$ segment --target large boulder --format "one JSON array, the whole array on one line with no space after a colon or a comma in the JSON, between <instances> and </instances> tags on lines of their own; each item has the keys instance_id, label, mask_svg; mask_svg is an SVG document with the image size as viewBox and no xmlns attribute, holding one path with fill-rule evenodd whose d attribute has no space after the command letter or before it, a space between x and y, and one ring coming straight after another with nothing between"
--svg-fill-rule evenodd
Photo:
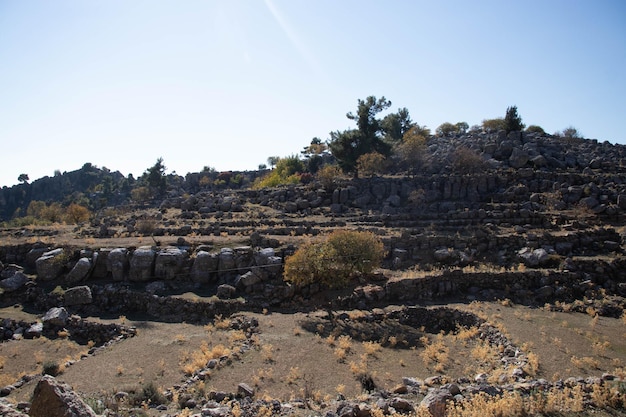
<instances>
[{"instance_id":1,"label":"large boulder","mask_svg":"<svg viewBox=\"0 0 626 417\"><path fill-rule=\"evenodd\" d=\"M172 280L178 275L180 274L186 257L188 252L177 247L167 247L160 251L156 256L154 276L158 279Z\"/></svg>"},{"instance_id":2,"label":"large boulder","mask_svg":"<svg viewBox=\"0 0 626 417\"><path fill-rule=\"evenodd\" d=\"M533 267L543 266L550 262L550 257L547 251L543 248L533 249L526 247L518 252L518 255L522 260L526 266Z\"/></svg>"},{"instance_id":3,"label":"large boulder","mask_svg":"<svg viewBox=\"0 0 626 417\"><path fill-rule=\"evenodd\" d=\"M79 259L79 260L68 274L66 278L66 281L71 284L77 283L85 279L89 273L91 269L92 265L90 259L84 257Z\"/></svg>"},{"instance_id":4,"label":"large boulder","mask_svg":"<svg viewBox=\"0 0 626 417\"><path fill-rule=\"evenodd\" d=\"M92 294L91 289L87 286L81 286L72 288L66 290L64 294L64 304L68 306L78 305L85 304L90 304L92 301Z\"/></svg>"},{"instance_id":5,"label":"large boulder","mask_svg":"<svg viewBox=\"0 0 626 417\"><path fill-rule=\"evenodd\" d=\"M219 254L215 253L210 253L206 251L198 251L192 265L191 273L191 277L194 282L201 283L207 283L212 282L215 278L219 262Z\"/></svg>"},{"instance_id":6,"label":"large boulder","mask_svg":"<svg viewBox=\"0 0 626 417\"><path fill-rule=\"evenodd\" d=\"M155 251L150 247L140 247L135 250L130 260L129 279L132 281L139 281L144 282L149 280L153 277L153 273L155 256Z\"/></svg>"},{"instance_id":7,"label":"large boulder","mask_svg":"<svg viewBox=\"0 0 626 417\"><path fill-rule=\"evenodd\" d=\"M122 281L124 280L129 269L129 261L128 250L125 248L115 248L108 253L107 260L107 269L112 275L113 281Z\"/></svg>"},{"instance_id":8,"label":"large boulder","mask_svg":"<svg viewBox=\"0 0 626 417\"><path fill-rule=\"evenodd\" d=\"M47 324L55 326L65 326L69 318L69 314L65 308L61 307L54 307L48 310L42 319L45 326Z\"/></svg>"},{"instance_id":9,"label":"large boulder","mask_svg":"<svg viewBox=\"0 0 626 417\"><path fill-rule=\"evenodd\" d=\"M29 279L24 273L17 271L19 272L14 273L11 277L4 279L0 281L0 288L7 292L11 292L15 291L19 289L27 283Z\"/></svg>"},{"instance_id":10,"label":"large boulder","mask_svg":"<svg viewBox=\"0 0 626 417\"><path fill-rule=\"evenodd\" d=\"M423 399L420 404L420 407L423 407L427 409L433 417L444 417L446 413L447 402L453 399L453 397L449 391L445 389L434 389L429 392Z\"/></svg>"},{"instance_id":11,"label":"large boulder","mask_svg":"<svg viewBox=\"0 0 626 417\"><path fill-rule=\"evenodd\" d=\"M59 382L53 377L48 375L44 375L35 388L29 414L32 417L97 417L93 410L75 393L69 385Z\"/></svg>"},{"instance_id":12,"label":"large boulder","mask_svg":"<svg viewBox=\"0 0 626 417\"><path fill-rule=\"evenodd\" d=\"M509 158L509 165L513 168L520 168L527 164L529 157L528 152L520 148L514 147Z\"/></svg>"},{"instance_id":13,"label":"large boulder","mask_svg":"<svg viewBox=\"0 0 626 417\"><path fill-rule=\"evenodd\" d=\"M230 276L234 274L236 270L236 266L235 253L232 248L222 248L219 254L218 272L219 278Z\"/></svg>"},{"instance_id":14,"label":"large boulder","mask_svg":"<svg viewBox=\"0 0 626 417\"><path fill-rule=\"evenodd\" d=\"M60 276L65 266L67 258L63 249L59 248L43 253L35 262L38 279L45 281L53 280Z\"/></svg>"}]
</instances>

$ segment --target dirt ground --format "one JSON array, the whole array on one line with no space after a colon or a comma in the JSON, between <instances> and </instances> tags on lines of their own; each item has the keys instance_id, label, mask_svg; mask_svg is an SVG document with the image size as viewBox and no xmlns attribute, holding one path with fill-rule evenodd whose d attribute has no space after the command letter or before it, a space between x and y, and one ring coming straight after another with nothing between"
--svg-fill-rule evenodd
<instances>
[{"instance_id":1,"label":"dirt ground","mask_svg":"<svg viewBox=\"0 0 626 417\"><path fill-rule=\"evenodd\" d=\"M309 398L322 402L334 399L340 394L355 399L364 391L358 376L366 374L372 377L378 388L390 390L402 383L402 377L424 378L442 374L451 380L464 376L471 378L480 371L495 375L502 373L497 351L486 349L478 339L458 334L423 334L420 343L412 345L405 344L403 334L390 335L392 342L377 345L360 340L359 335L337 334L333 337L306 330L310 322L325 323L327 312L285 313L268 311L267 314L239 313L259 321L258 333L254 335L252 348L224 366L211 370L210 377L193 385L194 392L204 395L211 391L235 392L239 383L244 382L255 388L259 398L288 400L298 398ZM122 317L112 321L138 327L137 336L118 342L91 355L85 355L88 348L62 338L11 341L0 344L0 370L3 384L14 382L23 374L40 374L44 364L49 361L65 362L69 359L81 359L62 370L58 378L72 386L84 398L109 398L119 391L128 391L150 382L163 390L177 386L186 380L194 353L219 346L234 350L243 342L236 331L215 326L203 326L184 323L166 323ZM573 376L599 376L606 372L624 374L626 359L626 324L623 319L595 318L579 313L558 313L504 303L475 302L470 304L450 304L446 306L473 312L501 329L509 338L526 352L536 355L538 366L535 377L552 380ZM36 379L11 393L9 401L28 401L36 383ZM36 317L16 307L0 309L0 316L35 321ZM428 356L425 352L429 346L439 347L441 354ZM361 312L354 311L347 314L358 317Z\"/></svg>"}]
</instances>

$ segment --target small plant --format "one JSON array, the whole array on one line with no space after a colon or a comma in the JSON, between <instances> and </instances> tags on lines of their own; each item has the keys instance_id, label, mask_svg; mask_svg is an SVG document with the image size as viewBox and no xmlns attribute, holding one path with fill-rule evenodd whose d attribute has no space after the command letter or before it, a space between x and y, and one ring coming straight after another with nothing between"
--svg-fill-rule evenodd
<instances>
[{"instance_id":1,"label":"small plant","mask_svg":"<svg viewBox=\"0 0 626 417\"><path fill-rule=\"evenodd\" d=\"M264 362L268 363L272 363L274 362L273 353L273 345L269 344L265 345L263 345L261 349L261 354Z\"/></svg>"},{"instance_id":2,"label":"small plant","mask_svg":"<svg viewBox=\"0 0 626 417\"><path fill-rule=\"evenodd\" d=\"M42 374L45 375L49 375L55 377L59 375L60 373L60 364L55 361L48 360L43 363L43 369Z\"/></svg>"}]
</instances>

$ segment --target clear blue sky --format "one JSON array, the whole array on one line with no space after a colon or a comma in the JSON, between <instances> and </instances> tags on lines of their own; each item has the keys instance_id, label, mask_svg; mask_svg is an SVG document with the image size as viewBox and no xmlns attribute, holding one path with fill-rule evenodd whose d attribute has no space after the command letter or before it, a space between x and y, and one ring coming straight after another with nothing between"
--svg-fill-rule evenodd
<instances>
[{"instance_id":1,"label":"clear blue sky","mask_svg":"<svg viewBox=\"0 0 626 417\"><path fill-rule=\"evenodd\" d=\"M269 157L296 154L316 136L326 141L329 132L354 127L344 114L356 110L357 100L372 95L392 100L392 110L407 106L414 121L434 129L443 122L478 124L484 119L504 116L507 106L516 105L524 123L541 125L549 134L572 125L586 137L626 143L626 0L492 0L460 1L278 0L192 0L174 1L0 0L0 185L14 185L20 173L27 173L32 180L61 171L77 170L86 162L138 176L162 157L168 171L183 175L210 166L220 171L255 169Z\"/></svg>"}]
</instances>

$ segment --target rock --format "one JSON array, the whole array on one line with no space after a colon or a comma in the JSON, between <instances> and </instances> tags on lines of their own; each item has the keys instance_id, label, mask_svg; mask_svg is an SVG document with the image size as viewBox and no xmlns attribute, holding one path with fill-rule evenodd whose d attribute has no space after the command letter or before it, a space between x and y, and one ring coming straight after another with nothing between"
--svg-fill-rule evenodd
<instances>
[{"instance_id":1,"label":"rock","mask_svg":"<svg viewBox=\"0 0 626 417\"><path fill-rule=\"evenodd\" d=\"M148 281L153 275L153 269L155 257L155 252L149 247L141 247L135 250L130 260L129 279L132 281Z\"/></svg>"},{"instance_id":2,"label":"rock","mask_svg":"<svg viewBox=\"0 0 626 417\"><path fill-rule=\"evenodd\" d=\"M250 397L250 398L254 397L255 392L254 389L247 384L245 383L239 383L238 386L237 394L242 397Z\"/></svg>"},{"instance_id":3,"label":"rock","mask_svg":"<svg viewBox=\"0 0 626 417\"><path fill-rule=\"evenodd\" d=\"M95 417L97 416L89 406L81 400L79 396L66 384L58 382L55 378L48 375L44 375L35 388L32 402L29 413L30 417Z\"/></svg>"},{"instance_id":4,"label":"rock","mask_svg":"<svg viewBox=\"0 0 626 417\"><path fill-rule=\"evenodd\" d=\"M262 282L262 278L253 272L251 270L240 276L239 283L239 284L243 286L244 287L250 287L261 282Z\"/></svg>"},{"instance_id":5,"label":"rock","mask_svg":"<svg viewBox=\"0 0 626 417\"><path fill-rule=\"evenodd\" d=\"M441 385L442 381L442 377L438 375L437 376L433 376L425 378L424 381L424 385L431 387L437 386Z\"/></svg>"},{"instance_id":6,"label":"rock","mask_svg":"<svg viewBox=\"0 0 626 417\"><path fill-rule=\"evenodd\" d=\"M1 261L0 263L0 279L4 279L12 277L15 273L19 272L23 273L24 269L22 266L14 264L3 265Z\"/></svg>"},{"instance_id":7,"label":"rock","mask_svg":"<svg viewBox=\"0 0 626 417\"><path fill-rule=\"evenodd\" d=\"M167 247L162 250L156 255L154 276L158 279L172 280L178 276L181 272L184 261L188 252L177 247Z\"/></svg>"},{"instance_id":8,"label":"rock","mask_svg":"<svg viewBox=\"0 0 626 417\"><path fill-rule=\"evenodd\" d=\"M66 258L63 248L59 248L44 253L35 261L38 279L45 281L53 280L59 277L65 266Z\"/></svg>"},{"instance_id":9,"label":"rock","mask_svg":"<svg viewBox=\"0 0 626 417\"><path fill-rule=\"evenodd\" d=\"M550 258L548 253L545 249L541 248L533 250L530 248L526 247L518 252L518 255L523 261L527 266L533 267L542 266L549 262Z\"/></svg>"},{"instance_id":10,"label":"rock","mask_svg":"<svg viewBox=\"0 0 626 417\"><path fill-rule=\"evenodd\" d=\"M433 390L428 393L420 403L420 407L426 407L433 417L444 417L446 410L446 403L454 398L453 397L448 390Z\"/></svg>"},{"instance_id":11,"label":"rock","mask_svg":"<svg viewBox=\"0 0 626 417\"><path fill-rule=\"evenodd\" d=\"M128 250L124 248L117 248L110 251L106 259L107 269L112 275L113 281L123 281L125 278L129 267Z\"/></svg>"},{"instance_id":12,"label":"rock","mask_svg":"<svg viewBox=\"0 0 626 417\"><path fill-rule=\"evenodd\" d=\"M235 251L231 248L222 248L219 253L218 272L219 277L227 277L235 274L236 268Z\"/></svg>"},{"instance_id":13,"label":"rock","mask_svg":"<svg viewBox=\"0 0 626 417\"><path fill-rule=\"evenodd\" d=\"M24 338L29 339L31 339L36 338L41 336L43 331L43 323L39 322L37 322L32 324L29 328L25 330L24 334Z\"/></svg>"},{"instance_id":14,"label":"rock","mask_svg":"<svg viewBox=\"0 0 626 417\"><path fill-rule=\"evenodd\" d=\"M68 274L66 278L66 282L70 284L78 283L86 278L90 271L92 266L91 262L88 258L84 257L79 259L79 260Z\"/></svg>"},{"instance_id":15,"label":"rock","mask_svg":"<svg viewBox=\"0 0 626 417\"><path fill-rule=\"evenodd\" d=\"M404 398L398 397L394 397L389 401L389 405L395 409L396 410L402 412L409 412L413 411L413 406L409 401Z\"/></svg>"},{"instance_id":16,"label":"rock","mask_svg":"<svg viewBox=\"0 0 626 417\"><path fill-rule=\"evenodd\" d=\"M55 326L65 326L69 317L69 315L65 308L61 307L54 307L47 311L42 320L44 324L49 324Z\"/></svg>"},{"instance_id":17,"label":"rock","mask_svg":"<svg viewBox=\"0 0 626 417\"><path fill-rule=\"evenodd\" d=\"M218 298L223 299L230 299L234 297L236 293L236 288L230 285L226 284L221 284L223 285L218 286L216 294Z\"/></svg>"},{"instance_id":18,"label":"rock","mask_svg":"<svg viewBox=\"0 0 626 417\"><path fill-rule=\"evenodd\" d=\"M219 261L219 255L216 253L210 253L206 251L198 251L194 260L191 271L191 277L194 282L203 284L212 282L216 277Z\"/></svg>"},{"instance_id":19,"label":"rock","mask_svg":"<svg viewBox=\"0 0 626 417\"><path fill-rule=\"evenodd\" d=\"M0 281L0 288L7 292L12 292L18 290L28 282L29 282L29 278L23 273L18 271L14 273L11 277L4 279Z\"/></svg>"},{"instance_id":20,"label":"rock","mask_svg":"<svg viewBox=\"0 0 626 417\"><path fill-rule=\"evenodd\" d=\"M520 148L514 147L509 158L509 165L513 168L520 168L524 166L528 162L529 158L528 152Z\"/></svg>"},{"instance_id":21,"label":"rock","mask_svg":"<svg viewBox=\"0 0 626 417\"><path fill-rule=\"evenodd\" d=\"M87 304L90 304L92 301L92 294L91 289L87 286L78 286L66 290L64 296L64 304L68 306Z\"/></svg>"},{"instance_id":22,"label":"rock","mask_svg":"<svg viewBox=\"0 0 626 417\"><path fill-rule=\"evenodd\" d=\"M4 403L5 402L0 402L0 415L6 417L28 417L28 415L16 410L8 404Z\"/></svg>"}]
</instances>

